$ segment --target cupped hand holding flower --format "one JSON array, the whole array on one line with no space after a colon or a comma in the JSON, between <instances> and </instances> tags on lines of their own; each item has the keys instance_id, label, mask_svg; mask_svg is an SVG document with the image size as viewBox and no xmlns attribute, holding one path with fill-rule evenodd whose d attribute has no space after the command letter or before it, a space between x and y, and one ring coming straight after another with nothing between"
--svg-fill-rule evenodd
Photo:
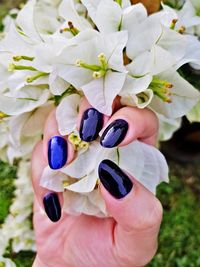
<instances>
[{"instance_id":1,"label":"cupped hand holding flower","mask_svg":"<svg viewBox=\"0 0 200 267\"><path fill-rule=\"evenodd\" d=\"M98 173L100 180L97 186L105 202L109 217L103 218L81 214L77 215L71 215L61 212L64 202L63 193L56 193L40 186L41 177L47 164L55 169L72 164L77 153L69 139L60 136L54 110L47 120L45 128L43 141L36 146L32 159L32 177L35 194L34 224L36 235L37 249L38 253L35 262L34 267L107 267L123 267L143 266L151 260L157 250L157 238L162 217L162 207L158 199L129 173L124 169L119 168L114 162L106 158L99 164ZM92 141L97 138L99 131L103 132L100 139L100 144L109 150L114 146L123 147L137 139L151 146L155 145L158 126L157 119L153 112L147 109L140 110L136 108L126 107L120 107L116 100L113 108L114 112L111 117L104 116L90 106L84 98L80 106L77 127L84 142ZM62 154L59 163L54 150L58 143L57 155ZM42 212L44 207L48 217Z\"/></svg>"}]
</instances>

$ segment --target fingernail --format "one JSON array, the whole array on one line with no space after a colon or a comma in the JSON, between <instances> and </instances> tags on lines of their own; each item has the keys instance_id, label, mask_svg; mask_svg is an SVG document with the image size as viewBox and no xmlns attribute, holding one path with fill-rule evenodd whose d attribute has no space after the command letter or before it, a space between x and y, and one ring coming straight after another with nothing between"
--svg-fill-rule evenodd
<instances>
[{"instance_id":1,"label":"fingernail","mask_svg":"<svg viewBox=\"0 0 200 267\"><path fill-rule=\"evenodd\" d=\"M114 147L120 144L124 139L127 133L128 129L128 124L125 120L119 119L114 121L106 128L101 137L100 142L103 147L110 148Z\"/></svg>"},{"instance_id":2,"label":"fingernail","mask_svg":"<svg viewBox=\"0 0 200 267\"><path fill-rule=\"evenodd\" d=\"M67 142L63 137L59 136L55 136L51 138L48 144L48 159L49 165L51 169L59 169L63 167L66 164L68 155L68 149Z\"/></svg>"},{"instance_id":3,"label":"fingernail","mask_svg":"<svg viewBox=\"0 0 200 267\"><path fill-rule=\"evenodd\" d=\"M120 199L126 196L131 190L133 186L132 182L126 174L113 162L107 159L101 162L99 166L98 173L99 171L99 177L101 182L108 192L113 196L118 199Z\"/></svg>"},{"instance_id":4,"label":"fingernail","mask_svg":"<svg viewBox=\"0 0 200 267\"><path fill-rule=\"evenodd\" d=\"M60 203L58 197L56 193L48 193L44 198L43 200L45 211L47 215L52 222L58 222L61 217L61 208Z\"/></svg>"},{"instance_id":5,"label":"fingernail","mask_svg":"<svg viewBox=\"0 0 200 267\"><path fill-rule=\"evenodd\" d=\"M101 113L97 110L93 108L90 108L84 112L81 122L80 131L80 137L83 141L90 142L96 140L98 137L98 135L101 130L103 126L103 114Z\"/></svg>"}]
</instances>

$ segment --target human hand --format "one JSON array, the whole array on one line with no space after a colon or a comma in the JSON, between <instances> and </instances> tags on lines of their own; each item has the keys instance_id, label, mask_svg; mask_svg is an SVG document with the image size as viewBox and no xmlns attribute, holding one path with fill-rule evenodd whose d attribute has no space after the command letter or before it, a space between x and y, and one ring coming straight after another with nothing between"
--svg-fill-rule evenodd
<instances>
[{"instance_id":1,"label":"human hand","mask_svg":"<svg viewBox=\"0 0 200 267\"><path fill-rule=\"evenodd\" d=\"M100 165L99 174L101 182L100 189L108 210L113 218L97 218L93 216L82 215L78 216L73 216L63 213L60 219L60 209L63 203L62 194L57 194L50 192L39 186L39 183L43 170L50 161L47 156L48 146L48 142L52 137L59 136L54 111L47 120L44 132L44 137L43 142L39 143L34 151L32 159L32 175L35 194L34 223L38 253L33 267L126 267L135 267L143 266L149 262L155 254L157 247L157 238L162 217L162 207L158 199L138 182L132 176L119 169L115 164L109 161L105 161ZM119 119L122 119L128 123L128 128L124 133L123 138L111 136L112 144L114 139L119 146L127 145L134 140L138 139L151 145L155 144L158 126L156 117L151 111L146 109L142 110L136 108L124 107L120 107L115 101L114 112L111 118L103 116L103 125L106 126ZM88 127L87 122L84 127L80 127L81 119L87 111L91 107L85 99L81 106L78 121L79 127L82 137L86 139L89 135L87 129ZM68 142L68 157L61 164L69 164L73 159L74 155L72 145ZM53 200L55 205L49 205L48 201L45 205L48 216L58 223L51 222L49 219L41 210L45 202L47 198ZM106 141L101 144L110 144L108 135ZM94 122L93 127L97 127ZM52 160L52 165L56 162ZM96 138L94 134L92 138Z\"/></svg>"}]
</instances>

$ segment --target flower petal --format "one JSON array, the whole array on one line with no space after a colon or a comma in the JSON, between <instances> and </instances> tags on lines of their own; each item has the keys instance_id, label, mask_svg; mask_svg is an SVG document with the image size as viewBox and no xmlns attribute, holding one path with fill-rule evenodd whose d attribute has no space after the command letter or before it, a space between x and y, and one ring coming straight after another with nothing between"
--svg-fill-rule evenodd
<instances>
[{"instance_id":1,"label":"flower petal","mask_svg":"<svg viewBox=\"0 0 200 267\"><path fill-rule=\"evenodd\" d=\"M119 167L126 171L134 177L144 186L153 193L157 192L156 191L156 187L159 183L163 181L168 182L168 167L166 161L164 157L155 147L151 146L139 141L135 141L128 145L129 146L119 148L119 156L120 154L119 163Z\"/></svg>"},{"instance_id":2,"label":"flower petal","mask_svg":"<svg viewBox=\"0 0 200 267\"><path fill-rule=\"evenodd\" d=\"M56 110L56 118L58 125L58 129L61 135L66 136L64 135L68 135L71 133L76 129L77 125L77 121L78 111L80 103L81 98L80 95L76 94L71 94L73 95L68 96L63 99L59 105Z\"/></svg>"},{"instance_id":3,"label":"flower petal","mask_svg":"<svg viewBox=\"0 0 200 267\"><path fill-rule=\"evenodd\" d=\"M91 192L95 188L98 177L94 171L93 171L85 177L70 185L64 187L64 188L74 192L83 193L87 193Z\"/></svg>"},{"instance_id":4,"label":"flower petal","mask_svg":"<svg viewBox=\"0 0 200 267\"><path fill-rule=\"evenodd\" d=\"M177 118L187 114L200 99L200 94L191 84L181 77L178 73L173 71L174 70L171 70L158 75L159 79L168 81L169 82L173 85L173 88L169 90L171 90L171 95L172 103L168 103L164 102L159 98L155 96L152 101L150 105L151 108L155 111L160 114L162 114L168 118Z\"/></svg>"},{"instance_id":5,"label":"flower petal","mask_svg":"<svg viewBox=\"0 0 200 267\"><path fill-rule=\"evenodd\" d=\"M83 17L78 14L75 8L74 1L72 0L63 0L60 5L59 8L59 15L64 18L67 22L72 22L73 24L79 31L84 30L87 28L91 28L91 26L89 22Z\"/></svg>"},{"instance_id":6,"label":"flower petal","mask_svg":"<svg viewBox=\"0 0 200 267\"><path fill-rule=\"evenodd\" d=\"M109 71L107 71L106 77L102 78L93 80L89 83L81 87L86 97L92 106L94 107L100 112L107 115L111 115L112 111L112 107L113 101L120 91L125 81L126 75L126 73L121 73Z\"/></svg>"},{"instance_id":7,"label":"flower petal","mask_svg":"<svg viewBox=\"0 0 200 267\"><path fill-rule=\"evenodd\" d=\"M41 41L42 41L41 37L36 28L35 25L34 20L35 22L34 13L34 8L36 4L36 0L30 0L21 10L18 14L16 21L17 23L20 27L25 35L26 35L36 42Z\"/></svg>"},{"instance_id":8,"label":"flower petal","mask_svg":"<svg viewBox=\"0 0 200 267\"><path fill-rule=\"evenodd\" d=\"M133 30L133 28L137 28L141 22L145 20L147 17L147 11L143 4L139 3L138 4L132 5L126 8L123 13L122 22L122 29L127 30L129 30L128 31L130 35Z\"/></svg>"},{"instance_id":9,"label":"flower petal","mask_svg":"<svg viewBox=\"0 0 200 267\"><path fill-rule=\"evenodd\" d=\"M159 140L161 141L165 141L170 139L175 131L179 128L180 128L181 124L181 118L175 119L166 118L166 117L160 114L157 114L157 116L159 120Z\"/></svg>"},{"instance_id":10,"label":"flower petal","mask_svg":"<svg viewBox=\"0 0 200 267\"><path fill-rule=\"evenodd\" d=\"M50 73L49 78L49 84L50 88L49 88L52 94L57 95L61 95L67 90L70 85L70 84L60 77L59 78L58 73L56 69L55 69Z\"/></svg>"},{"instance_id":11,"label":"flower petal","mask_svg":"<svg viewBox=\"0 0 200 267\"><path fill-rule=\"evenodd\" d=\"M41 177L40 182L40 186L41 186L50 190L57 192L64 192L63 181L68 180L68 178L65 174L58 170L52 170L48 165L44 170Z\"/></svg>"},{"instance_id":12,"label":"flower petal","mask_svg":"<svg viewBox=\"0 0 200 267\"><path fill-rule=\"evenodd\" d=\"M103 199L97 189L94 191L88 194L81 194L69 191L64 192L64 204L63 209L66 213L74 215L79 215L83 213L85 214L94 216L99 217L104 217L107 215L106 212L106 208ZM98 205L96 205L96 201L98 201Z\"/></svg>"},{"instance_id":13,"label":"flower petal","mask_svg":"<svg viewBox=\"0 0 200 267\"><path fill-rule=\"evenodd\" d=\"M117 32L119 29L121 23L122 15L122 10L119 4L111 0L110 1L106 0L101 0L98 6L94 22L99 30L100 32L107 33Z\"/></svg>"},{"instance_id":14,"label":"flower petal","mask_svg":"<svg viewBox=\"0 0 200 267\"><path fill-rule=\"evenodd\" d=\"M0 100L0 110L6 114L11 115L17 115L34 110L36 108L44 104L48 100L49 94L49 90L46 89L42 90L36 87L31 87L27 86L25 87L24 88L24 92L23 97L18 98L8 97L10 96L1 95Z\"/></svg>"},{"instance_id":15,"label":"flower petal","mask_svg":"<svg viewBox=\"0 0 200 267\"><path fill-rule=\"evenodd\" d=\"M61 172L73 178L77 178L78 179L82 178L86 176L90 173L95 169L96 163L98 158L101 153L102 148L103 149L98 142L93 142L89 147L84 153L80 153L77 158L73 161L66 167L61 170Z\"/></svg>"}]
</instances>

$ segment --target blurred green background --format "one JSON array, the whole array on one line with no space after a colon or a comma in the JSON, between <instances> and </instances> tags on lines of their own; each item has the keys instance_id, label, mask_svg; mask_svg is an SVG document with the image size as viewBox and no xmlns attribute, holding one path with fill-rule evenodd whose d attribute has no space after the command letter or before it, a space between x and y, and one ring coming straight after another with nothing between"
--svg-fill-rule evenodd
<instances>
[{"instance_id":1,"label":"blurred green background","mask_svg":"<svg viewBox=\"0 0 200 267\"><path fill-rule=\"evenodd\" d=\"M170 172L170 182L168 185L164 184L160 185L158 189L158 197L162 202L164 209L164 217L159 238L159 248L157 254L153 260L148 266L151 267L196 267L200 266L200 184L200 164L196 163L188 163L180 164L169 160ZM14 189L11 181L15 180L16 172L16 168L8 166L7 164L0 162L0 224L2 224L8 213L12 198ZM35 255L31 252L21 252L18 254L13 254L9 246L5 255L13 259L16 263L18 267L31 267ZM0 29L2 29L2 19L10 8L19 5L20 0L16 1L8 0L10 1L0 1Z\"/></svg>"}]
</instances>

